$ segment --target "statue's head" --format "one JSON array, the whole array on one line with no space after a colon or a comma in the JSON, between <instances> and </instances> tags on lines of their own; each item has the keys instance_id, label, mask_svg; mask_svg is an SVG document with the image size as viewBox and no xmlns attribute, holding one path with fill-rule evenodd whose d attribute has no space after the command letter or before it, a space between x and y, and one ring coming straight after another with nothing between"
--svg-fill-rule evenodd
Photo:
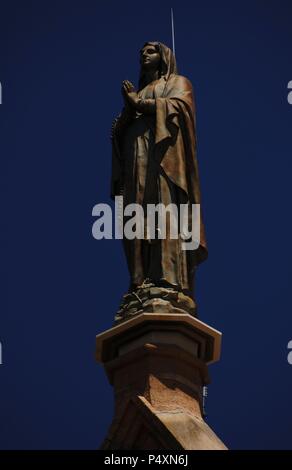
<instances>
[{"instance_id":1,"label":"statue's head","mask_svg":"<svg viewBox=\"0 0 292 470\"><path fill-rule=\"evenodd\" d=\"M140 51L140 63L141 67L139 85L140 89L143 85L143 77L147 72L159 70L159 78L164 76L167 80L170 74L177 74L177 70L175 57L171 49L170 49L165 45L159 42L146 42Z\"/></svg>"},{"instance_id":2,"label":"statue's head","mask_svg":"<svg viewBox=\"0 0 292 470\"><path fill-rule=\"evenodd\" d=\"M141 69L146 72L152 70L150 71L155 71L160 68L161 60L161 56L159 48L155 43L146 43L140 51L140 61Z\"/></svg>"}]
</instances>

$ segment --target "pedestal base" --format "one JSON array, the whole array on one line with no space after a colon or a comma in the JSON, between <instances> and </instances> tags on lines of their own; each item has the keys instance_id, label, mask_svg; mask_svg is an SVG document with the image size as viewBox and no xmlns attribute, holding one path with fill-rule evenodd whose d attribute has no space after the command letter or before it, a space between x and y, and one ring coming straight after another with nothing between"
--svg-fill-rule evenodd
<instances>
[{"instance_id":1,"label":"pedestal base","mask_svg":"<svg viewBox=\"0 0 292 470\"><path fill-rule=\"evenodd\" d=\"M217 331L188 314L167 314L143 313L130 320L124 322L97 336L97 360L103 364L115 393L115 412L113 422L101 449L116 450L178 450L207 449L222 450L226 448L205 422L202 415L202 387L209 382L207 364L217 361L220 355L221 333Z\"/></svg>"}]
</instances>

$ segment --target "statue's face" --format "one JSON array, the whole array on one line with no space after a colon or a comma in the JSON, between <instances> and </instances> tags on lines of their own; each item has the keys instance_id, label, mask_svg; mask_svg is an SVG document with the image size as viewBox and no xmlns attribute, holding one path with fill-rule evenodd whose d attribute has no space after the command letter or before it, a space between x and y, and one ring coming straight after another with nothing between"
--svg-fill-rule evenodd
<instances>
[{"instance_id":1,"label":"statue's face","mask_svg":"<svg viewBox=\"0 0 292 470\"><path fill-rule=\"evenodd\" d=\"M151 45L147 45L143 47L143 48L140 52L140 63L142 68L146 70L154 70L158 69L160 62L161 58L159 53L155 47L155 46Z\"/></svg>"}]
</instances>

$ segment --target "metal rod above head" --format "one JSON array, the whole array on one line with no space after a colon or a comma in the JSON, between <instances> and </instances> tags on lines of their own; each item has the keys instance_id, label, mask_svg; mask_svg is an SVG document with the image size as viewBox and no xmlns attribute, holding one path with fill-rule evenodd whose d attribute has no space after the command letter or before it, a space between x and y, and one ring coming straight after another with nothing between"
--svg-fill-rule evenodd
<instances>
[{"instance_id":1,"label":"metal rod above head","mask_svg":"<svg viewBox=\"0 0 292 470\"><path fill-rule=\"evenodd\" d=\"M171 8L171 19L172 35L172 46L174 57L175 55L175 38L174 21L173 8Z\"/></svg>"}]
</instances>

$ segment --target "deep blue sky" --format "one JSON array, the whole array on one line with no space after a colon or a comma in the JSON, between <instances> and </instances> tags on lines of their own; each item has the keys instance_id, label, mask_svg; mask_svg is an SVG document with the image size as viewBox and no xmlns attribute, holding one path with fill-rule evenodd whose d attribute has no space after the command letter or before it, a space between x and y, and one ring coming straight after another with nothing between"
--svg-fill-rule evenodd
<instances>
[{"instance_id":1,"label":"deep blue sky","mask_svg":"<svg viewBox=\"0 0 292 470\"><path fill-rule=\"evenodd\" d=\"M138 50L146 40L159 40L170 45L169 1L150 3L82 0L2 1L0 7L0 79L3 89L3 103L0 107L1 197L2 228L0 341L3 347L3 363L0 367L0 448L5 449L93 449L99 446L111 421L113 405L112 390L101 367L94 360L95 334L110 327L121 296L127 288L128 276L120 241L96 241L91 237L92 207L99 202L109 202L110 150L109 131L113 118L121 109L120 82L126 78L138 83ZM287 361L287 343L292 337L291 273L292 269L291 179L292 169L292 106L287 103L287 84L292 78L292 4L287 0L201 1L171 2L175 11L177 59L180 73L192 81L196 93L199 160L204 211L209 247L209 260L198 270L197 293L201 319L223 332L222 361L211 368L212 383L207 404L208 422L230 449L292 449L292 368Z\"/></svg>"}]
</instances>

